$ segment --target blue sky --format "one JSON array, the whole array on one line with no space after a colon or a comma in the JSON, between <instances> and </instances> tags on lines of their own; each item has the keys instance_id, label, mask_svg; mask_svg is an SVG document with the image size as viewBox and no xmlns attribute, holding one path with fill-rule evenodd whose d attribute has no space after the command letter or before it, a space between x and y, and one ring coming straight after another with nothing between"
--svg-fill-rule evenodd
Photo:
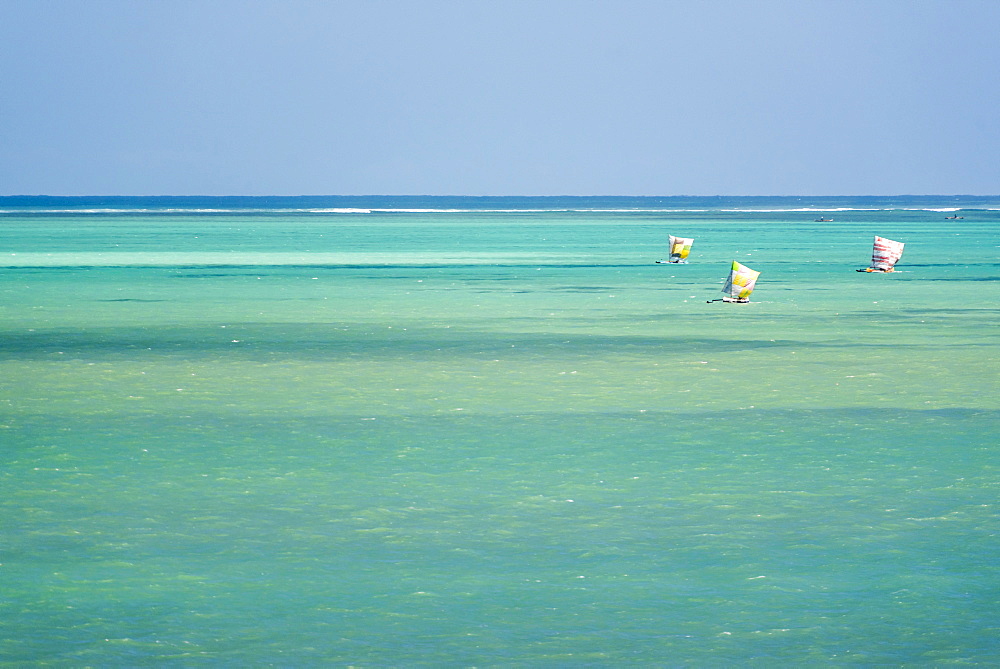
<instances>
[{"instance_id":1,"label":"blue sky","mask_svg":"<svg viewBox=\"0 0 1000 669\"><path fill-rule=\"evenodd\" d=\"M729 0L532 0L331 0L327 2L292 0L0 0L0 194L204 194L709 195L1000 194L1000 0Z\"/></svg>"}]
</instances>

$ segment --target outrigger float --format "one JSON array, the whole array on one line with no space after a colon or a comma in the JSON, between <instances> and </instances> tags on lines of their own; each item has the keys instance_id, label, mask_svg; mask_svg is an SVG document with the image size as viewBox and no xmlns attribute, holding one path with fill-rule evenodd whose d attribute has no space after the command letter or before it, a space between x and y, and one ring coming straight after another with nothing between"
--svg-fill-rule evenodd
<instances>
[{"instance_id":1,"label":"outrigger float","mask_svg":"<svg viewBox=\"0 0 1000 669\"><path fill-rule=\"evenodd\" d=\"M732 264L731 271L726 283L722 290L725 296L714 300L708 300L707 303L719 301L734 303L750 303L749 296L754 290L756 281L760 273L734 260Z\"/></svg>"},{"instance_id":2,"label":"outrigger float","mask_svg":"<svg viewBox=\"0 0 1000 669\"><path fill-rule=\"evenodd\" d=\"M900 259L903 253L904 243L895 241L875 235L871 267L855 270L859 272L881 272L883 273L894 272L894 266Z\"/></svg>"},{"instance_id":3,"label":"outrigger float","mask_svg":"<svg viewBox=\"0 0 1000 669\"><path fill-rule=\"evenodd\" d=\"M683 238L670 235L669 240L670 255L667 261L657 260L657 264L677 263L686 264L693 242L693 238Z\"/></svg>"}]
</instances>

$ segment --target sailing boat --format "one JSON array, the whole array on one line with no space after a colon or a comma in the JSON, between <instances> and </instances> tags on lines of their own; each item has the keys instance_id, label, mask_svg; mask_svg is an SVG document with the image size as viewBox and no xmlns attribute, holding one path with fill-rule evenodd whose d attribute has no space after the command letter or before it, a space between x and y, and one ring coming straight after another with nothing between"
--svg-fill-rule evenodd
<instances>
[{"instance_id":1,"label":"sailing boat","mask_svg":"<svg viewBox=\"0 0 1000 669\"><path fill-rule=\"evenodd\" d=\"M894 266L899 260L903 253L904 243L895 241L875 235L871 267L856 270L860 272L894 272Z\"/></svg>"},{"instance_id":2,"label":"sailing boat","mask_svg":"<svg viewBox=\"0 0 1000 669\"><path fill-rule=\"evenodd\" d=\"M721 301L735 303L749 303L749 297L754 289L756 281L760 273L734 260L732 264L730 275L722 291L725 295ZM719 301L719 299L707 301L710 302Z\"/></svg>"},{"instance_id":3,"label":"sailing boat","mask_svg":"<svg viewBox=\"0 0 1000 669\"><path fill-rule=\"evenodd\" d=\"M687 263L687 258L690 252L693 242L693 238L683 238L670 235L669 242L670 254L667 263ZM661 264L665 262L658 259L657 263Z\"/></svg>"}]
</instances>

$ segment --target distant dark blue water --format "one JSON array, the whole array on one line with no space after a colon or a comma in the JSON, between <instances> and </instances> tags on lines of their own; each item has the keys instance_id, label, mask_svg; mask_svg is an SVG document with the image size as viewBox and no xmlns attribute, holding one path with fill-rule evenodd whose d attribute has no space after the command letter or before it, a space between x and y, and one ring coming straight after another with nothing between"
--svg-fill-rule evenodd
<instances>
[{"instance_id":1,"label":"distant dark blue water","mask_svg":"<svg viewBox=\"0 0 1000 669\"><path fill-rule=\"evenodd\" d=\"M0 207L53 208L196 209L321 209L328 208L484 210L495 209L596 209L600 210L621 209L725 210L730 209L917 209L932 208L995 209L1000 206L1000 196L949 195L945 196L670 196L659 197L641 196L418 196L414 195L396 196L302 196L0 196Z\"/></svg>"}]
</instances>

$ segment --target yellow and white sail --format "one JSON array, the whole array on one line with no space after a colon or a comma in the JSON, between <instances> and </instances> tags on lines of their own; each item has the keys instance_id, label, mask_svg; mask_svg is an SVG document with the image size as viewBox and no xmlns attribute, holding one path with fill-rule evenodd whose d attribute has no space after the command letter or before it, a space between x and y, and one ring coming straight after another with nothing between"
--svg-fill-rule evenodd
<instances>
[{"instance_id":1,"label":"yellow and white sail","mask_svg":"<svg viewBox=\"0 0 1000 669\"><path fill-rule=\"evenodd\" d=\"M685 262L689 254L694 241L693 238L683 238L670 235L669 240L670 255L668 261L672 263L678 263Z\"/></svg>"},{"instance_id":2,"label":"yellow and white sail","mask_svg":"<svg viewBox=\"0 0 1000 669\"><path fill-rule=\"evenodd\" d=\"M877 236L875 236L871 266L866 271L872 272L874 271L889 272L894 271L894 266L899 260L903 253L904 243L895 241Z\"/></svg>"},{"instance_id":3,"label":"yellow and white sail","mask_svg":"<svg viewBox=\"0 0 1000 669\"><path fill-rule=\"evenodd\" d=\"M753 292L756 281L761 273L753 270L737 261L733 261L729 278L721 291L727 295L722 300L729 301L737 301L744 302L749 301L749 296Z\"/></svg>"}]
</instances>

